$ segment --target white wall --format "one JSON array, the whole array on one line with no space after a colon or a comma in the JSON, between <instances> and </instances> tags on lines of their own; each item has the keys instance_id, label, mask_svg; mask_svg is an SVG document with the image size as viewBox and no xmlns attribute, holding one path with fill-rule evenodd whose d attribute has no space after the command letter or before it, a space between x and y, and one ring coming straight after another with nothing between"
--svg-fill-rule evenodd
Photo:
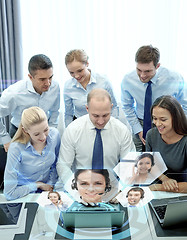
<instances>
[{"instance_id":1,"label":"white wall","mask_svg":"<svg viewBox=\"0 0 187 240\"><path fill-rule=\"evenodd\" d=\"M64 64L64 57L69 50L76 48L82 48L89 54L90 68L94 71L108 75L111 81L118 99L120 102L120 86L123 75L135 68L134 56L138 48L143 45L150 44L160 49L161 55L161 65L171 68L179 72L187 79L186 65L185 56L187 52L187 14L187 1L183 0L25 0L21 0L22 16L24 67L24 75L27 76L27 67L30 57L39 53L44 53L50 57L54 65L54 79L58 80L63 90L63 84L70 77Z\"/></svg>"}]
</instances>

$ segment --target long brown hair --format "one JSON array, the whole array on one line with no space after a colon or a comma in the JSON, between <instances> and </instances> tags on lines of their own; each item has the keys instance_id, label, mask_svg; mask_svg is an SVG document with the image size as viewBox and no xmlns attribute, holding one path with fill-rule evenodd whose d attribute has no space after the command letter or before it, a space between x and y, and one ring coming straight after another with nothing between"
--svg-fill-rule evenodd
<instances>
[{"instance_id":1,"label":"long brown hair","mask_svg":"<svg viewBox=\"0 0 187 240\"><path fill-rule=\"evenodd\" d=\"M180 135L187 135L187 119L183 110L179 102L172 96L168 95L164 95L156 99L151 108L151 115L155 106L156 107L157 106L163 108L169 111L172 117L172 126L175 132Z\"/></svg>"}]
</instances>

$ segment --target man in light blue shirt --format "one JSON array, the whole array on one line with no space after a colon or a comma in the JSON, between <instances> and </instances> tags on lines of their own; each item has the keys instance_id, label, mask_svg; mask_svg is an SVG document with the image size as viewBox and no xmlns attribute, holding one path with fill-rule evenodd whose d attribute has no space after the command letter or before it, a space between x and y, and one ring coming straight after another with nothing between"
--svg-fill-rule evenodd
<instances>
[{"instance_id":1,"label":"man in light blue shirt","mask_svg":"<svg viewBox=\"0 0 187 240\"><path fill-rule=\"evenodd\" d=\"M29 75L29 80L21 80L14 84L13 84L3 91L2 95L0 99L0 118L6 117L11 114L11 127L10 132L14 132L12 134L8 134L4 125L1 118L0 121L0 143L4 145L5 151L7 151L10 143L11 139L19 125L21 117L23 110L32 106L37 106L43 109L48 117L48 121L50 126L57 127L57 123L59 114L60 102L60 92L59 83L52 81L53 75L53 66L51 60L46 56L42 54L39 54L34 56L30 59L28 68L29 72L28 77Z\"/></svg>"},{"instance_id":2,"label":"man in light blue shirt","mask_svg":"<svg viewBox=\"0 0 187 240\"><path fill-rule=\"evenodd\" d=\"M129 122L132 128L134 135L134 140L136 147L137 151L142 151L142 146L145 145L145 140L143 137L143 129L144 107L144 102L146 89L149 81L153 82L152 83L152 104L155 100L155 99L162 95L171 95L175 97L181 104L187 116L187 88L183 78L180 74L177 73L160 66L159 59L160 61L160 54L158 49L149 45L140 47L137 52L135 58L136 64L136 68L137 69L126 75L122 81L121 88L121 95L122 107Z\"/></svg>"}]
</instances>

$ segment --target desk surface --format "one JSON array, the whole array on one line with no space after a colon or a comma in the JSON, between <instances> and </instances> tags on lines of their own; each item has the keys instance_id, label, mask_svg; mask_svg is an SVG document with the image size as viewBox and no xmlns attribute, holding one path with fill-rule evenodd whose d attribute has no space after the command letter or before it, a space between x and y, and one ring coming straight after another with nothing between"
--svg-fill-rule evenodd
<instances>
[{"instance_id":1,"label":"desk surface","mask_svg":"<svg viewBox=\"0 0 187 240\"><path fill-rule=\"evenodd\" d=\"M136 208L126 208L126 214L125 223L121 229L103 229L99 228L95 229L78 229L70 230L64 229L60 223L59 218L59 212L55 210L52 211L43 207L39 205L35 204L38 200L40 194L29 194L29 195L11 202L26 202L27 214L27 220L29 217L30 221L29 226L26 226L26 228L30 227L30 231L28 231L30 236L29 239L26 234L25 237L21 238L19 237L22 235L12 235L9 230L0 230L1 237L2 235L4 240L19 240L23 239L24 240L28 239L33 240L37 240L72 239L117 239L136 240L140 240L163 239L157 236L154 225L148 205L144 207ZM182 194L163 192L153 192L155 198L159 198L174 197L180 195L186 195ZM187 239L187 236L183 237L178 236L179 237L165 237L164 236L164 240L170 240ZM0 194L0 202L7 202L3 194ZM19 230L15 233L19 234ZM15 238L13 237L18 236Z\"/></svg>"}]
</instances>

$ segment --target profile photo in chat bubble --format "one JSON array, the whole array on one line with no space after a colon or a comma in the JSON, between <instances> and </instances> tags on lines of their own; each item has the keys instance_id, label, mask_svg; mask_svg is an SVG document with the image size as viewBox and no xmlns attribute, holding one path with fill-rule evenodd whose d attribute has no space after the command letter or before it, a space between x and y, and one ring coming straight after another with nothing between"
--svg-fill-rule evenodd
<instances>
[{"instance_id":1,"label":"profile photo in chat bubble","mask_svg":"<svg viewBox=\"0 0 187 240\"><path fill-rule=\"evenodd\" d=\"M134 187L130 189L127 193L126 198L127 196L129 206L139 206L140 202L140 200L144 198L144 195L145 193L143 189L139 187Z\"/></svg>"},{"instance_id":2,"label":"profile photo in chat bubble","mask_svg":"<svg viewBox=\"0 0 187 240\"><path fill-rule=\"evenodd\" d=\"M130 183L146 183L151 177L150 173L152 169L152 168L155 164L153 155L149 153L143 153L137 157L135 165L134 165L132 177L130 180Z\"/></svg>"},{"instance_id":3,"label":"profile photo in chat bubble","mask_svg":"<svg viewBox=\"0 0 187 240\"><path fill-rule=\"evenodd\" d=\"M138 184L145 185L150 184L160 176L167 170L167 168L159 152L136 152L129 154L123 159L118 164L114 169L114 170L119 177L121 181L125 188L125 185L133 185L135 184L140 185Z\"/></svg>"},{"instance_id":4,"label":"profile photo in chat bubble","mask_svg":"<svg viewBox=\"0 0 187 240\"><path fill-rule=\"evenodd\" d=\"M52 209L61 210L59 211L64 210L68 208L68 205L64 203L59 192L53 191L49 191L47 196L48 200L49 198L50 204L46 204L45 207L49 209Z\"/></svg>"},{"instance_id":5,"label":"profile photo in chat bubble","mask_svg":"<svg viewBox=\"0 0 187 240\"><path fill-rule=\"evenodd\" d=\"M110 191L111 189L109 174L108 170L104 169L78 169L74 174L74 178L72 182L71 186L73 190L77 190L79 194L81 199L85 202L90 203L97 203L102 201L102 196L106 193Z\"/></svg>"}]
</instances>

